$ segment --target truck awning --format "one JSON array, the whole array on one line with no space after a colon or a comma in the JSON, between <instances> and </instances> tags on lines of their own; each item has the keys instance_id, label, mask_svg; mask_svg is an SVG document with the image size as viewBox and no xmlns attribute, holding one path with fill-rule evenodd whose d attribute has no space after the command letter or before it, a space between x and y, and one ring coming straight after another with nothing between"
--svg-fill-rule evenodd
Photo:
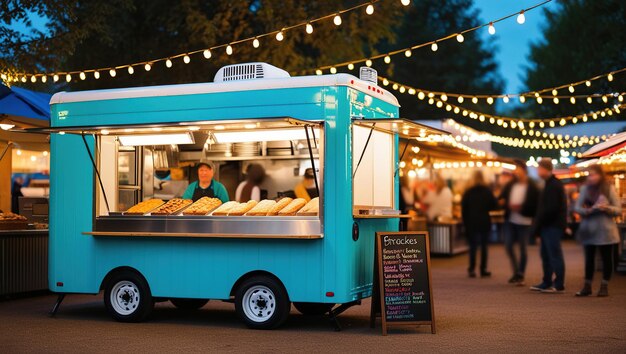
<instances>
[{"instance_id":1,"label":"truck awning","mask_svg":"<svg viewBox=\"0 0 626 354\"><path fill-rule=\"evenodd\" d=\"M432 135L449 136L449 132L441 130L406 119L395 119L373 118L375 119L367 118L353 118L352 120L353 124L370 128L380 131L397 134L402 138L409 139L425 139Z\"/></svg>"}]
</instances>

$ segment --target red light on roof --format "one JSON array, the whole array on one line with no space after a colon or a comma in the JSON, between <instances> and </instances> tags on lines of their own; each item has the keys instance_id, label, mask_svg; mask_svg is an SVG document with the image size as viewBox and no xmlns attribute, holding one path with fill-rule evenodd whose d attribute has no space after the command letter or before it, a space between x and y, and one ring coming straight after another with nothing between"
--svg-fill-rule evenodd
<instances>
[{"instance_id":1,"label":"red light on roof","mask_svg":"<svg viewBox=\"0 0 626 354\"><path fill-rule=\"evenodd\" d=\"M354 84L354 80L351 80L350 83L353 84Z\"/></svg>"}]
</instances>

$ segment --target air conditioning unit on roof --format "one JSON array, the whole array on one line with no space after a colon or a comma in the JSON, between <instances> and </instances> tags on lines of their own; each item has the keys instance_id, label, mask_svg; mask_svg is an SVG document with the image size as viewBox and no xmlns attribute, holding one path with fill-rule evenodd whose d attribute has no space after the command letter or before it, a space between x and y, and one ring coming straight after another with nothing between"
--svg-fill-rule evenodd
<instances>
[{"instance_id":1,"label":"air conditioning unit on roof","mask_svg":"<svg viewBox=\"0 0 626 354\"><path fill-rule=\"evenodd\" d=\"M290 77L289 73L284 70L266 63L258 62L251 63L247 63L228 65L219 69L214 78L214 82L218 82L237 81L258 79L275 78L286 78Z\"/></svg>"}]
</instances>

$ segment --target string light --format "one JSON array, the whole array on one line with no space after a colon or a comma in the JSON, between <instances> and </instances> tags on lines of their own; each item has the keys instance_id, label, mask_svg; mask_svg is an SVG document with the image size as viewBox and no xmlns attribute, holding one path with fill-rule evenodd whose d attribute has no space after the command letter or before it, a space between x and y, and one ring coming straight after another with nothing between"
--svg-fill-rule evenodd
<instances>
[{"instance_id":1,"label":"string light","mask_svg":"<svg viewBox=\"0 0 626 354\"><path fill-rule=\"evenodd\" d=\"M384 58L384 62L387 64L389 64L391 61L391 57L389 56L385 56Z\"/></svg>"},{"instance_id":2,"label":"string light","mask_svg":"<svg viewBox=\"0 0 626 354\"><path fill-rule=\"evenodd\" d=\"M94 73L94 77L97 81L100 77L100 73L99 71L95 71Z\"/></svg>"},{"instance_id":3,"label":"string light","mask_svg":"<svg viewBox=\"0 0 626 354\"><path fill-rule=\"evenodd\" d=\"M609 82L613 81L613 77L612 73L610 73L607 75L607 79Z\"/></svg>"},{"instance_id":4,"label":"string light","mask_svg":"<svg viewBox=\"0 0 626 354\"><path fill-rule=\"evenodd\" d=\"M47 79L47 77L48 76L44 75L41 77L41 81L44 83L46 83Z\"/></svg>"},{"instance_id":5,"label":"string light","mask_svg":"<svg viewBox=\"0 0 626 354\"><path fill-rule=\"evenodd\" d=\"M283 31L279 31L276 35L276 40L280 42L281 41L283 41L284 37Z\"/></svg>"},{"instance_id":6,"label":"string light","mask_svg":"<svg viewBox=\"0 0 626 354\"><path fill-rule=\"evenodd\" d=\"M373 63L372 64L372 60L369 59L365 62L366 66L371 67Z\"/></svg>"},{"instance_id":7,"label":"string light","mask_svg":"<svg viewBox=\"0 0 626 354\"><path fill-rule=\"evenodd\" d=\"M53 77L53 82L58 82L59 78L59 77L56 73Z\"/></svg>"},{"instance_id":8,"label":"string light","mask_svg":"<svg viewBox=\"0 0 626 354\"><path fill-rule=\"evenodd\" d=\"M338 14L334 17L333 22L336 26L340 26L342 24L342 20L340 14Z\"/></svg>"},{"instance_id":9,"label":"string light","mask_svg":"<svg viewBox=\"0 0 626 354\"><path fill-rule=\"evenodd\" d=\"M111 77L115 77L116 75L116 71L115 69L111 69L110 68L109 73Z\"/></svg>"},{"instance_id":10,"label":"string light","mask_svg":"<svg viewBox=\"0 0 626 354\"><path fill-rule=\"evenodd\" d=\"M460 43L464 42L464 38L463 34L458 34L456 37L457 41Z\"/></svg>"},{"instance_id":11,"label":"string light","mask_svg":"<svg viewBox=\"0 0 626 354\"><path fill-rule=\"evenodd\" d=\"M412 53L412 51L410 50L406 50L404 53L406 57L411 57Z\"/></svg>"},{"instance_id":12,"label":"string light","mask_svg":"<svg viewBox=\"0 0 626 354\"><path fill-rule=\"evenodd\" d=\"M131 66L129 66L127 70L128 70L128 74L132 75L134 72L134 68Z\"/></svg>"},{"instance_id":13,"label":"string light","mask_svg":"<svg viewBox=\"0 0 626 354\"><path fill-rule=\"evenodd\" d=\"M337 73L337 69L333 67L333 68L330 69L330 71L332 74L336 74Z\"/></svg>"},{"instance_id":14,"label":"string light","mask_svg":"<svg viewBox=\"0 0 626 354\"><path fill-rule=\"evenodd\" d=\"M67 74L66 77L66 81L69 82L73 79L72 78L70 74ZM25 77L24 80L22 81L25 81Z\"/></svg>"},{"instance_id":15,"label":"string light","mask_svg":"<svg viewBox=\"0 0 626 354\"><path fill-rule=\"evenodd\" d=\"M165 62L167 68L171 68L172 66L172 61L169 59L167 59L166 62L166 64Z\"/></svg>"},{"instance_id":16,"label":"string light","mask_svg":"<svg viewBox=\"0 0 626 354\"><path fill-rule=\"evenodd\" d=\"M313 33L314 29L311 23L307 23L305 27L305 30L307 34L311 34Z\"/></svg>"},{"instance_id":17,"label":"string light","mask_svg":"<svg viewBox=\"0 0 626 354\"><path fill-rule=\"evenodd\" d=\"M524 10L522 10L517 17L517 23L521 25L522 24L524 24L526 19L525 18Z\"/></svg>"},{"instance_id":18,"label":"string light","mask_svg":"<svg viewBox=\"0 0 626 354\"><path fill-rule=\"evenodd\" d=\"M401 0L402 5L406 6L410 5L411 1L409 0Z\"/></svg>"},{"instance_id":19,"label":"string light","mask_svg":"<svg viewBox=\"0 0 626 354\"><path fill-rule=\"evenodd\" d=\"M228 45L226 48L226 54L230 56L231 55L233 54L233 49L231 45Z\"/></svg>"},{"instance_id":20,"label":"string light","mask_svg":"<svg viewBox=\"0 0 626 354\"><path fill-rule=\"evenodd\" d=\"M438 50L438 46L437 42L434 42L433 44L432 42L431 49L434 53L435 52Z\"/></svg>"},{"instance_id":21,"label":"string light","mask_svg":"<svg viewBox=\"0 0 626 354\"><path fill-rule=\"evenodd\" d=\"M369 4L366 8L366 10L365 11L367 15L372 15L374 12L374 8L373 4Z\"/></svg>"},{"instance_id":22,"label":"string light","mask_svg":"<svg viewBox=\"0 0 626 354\"><path fill-rule=\"evenodd\" d=\"M259 42L258 38L256 38L252 41L254 42L252 43L254 48L258 48L260 46L260 42Z\"/></svg>"},{"instance_id":23,"label":"string light","mask_svg":"<svg viewBox=\"0 0 626 354\"><path fill-rule=\"evenodd\" d=\"M184 63L186 64L190 63L191 60L189 55L184 55L183 60Z\"/></svg>"},{"instance_id":24,"label":"string light","mask_svg":"<svg viewBox=\"0 0 626 354\"><path fill-rule=\"evenodd\" d=\"M494 35L496 32L495 25L494 27L493 22L490 22L488 28L488 32L490 35Z\"/></svg>"},{"instance_id":25,"label":"string light","mask_svg":"<svg viewBox=\"0 0 626 354\"><path fill-rule=\"evenodd\" d=\"M212 53L211 50L207 49L203 51L203 55L205 59L209 59L212 57ZM167 60L170 61L171 64L171 61L169 59ZM168 67L172 67L170 66L172 65L168 66Z\"/></svg>"},{"instance_id":26,"label":"string light","mask_svg":"<svg viewBox=\"0 0 626 354\"><path fill-rule=\"evenodd\" d=\"M81 80L85 80L86 78L86 74L83 72L82 71L79 75L79 77ZM33 78L35 78L34 76ZM34 83L34 80L33 81Z\"/></svg>"},{"instance_id":27,"label":"string light","mask_svg":"<svg viewBox=\"0 0 626 354\"><path fill-rule=\"evenodd\" d=\"M353 70L354 68L354 64L350 63L348 66L349 71L350 70Z\"/></svg>"},{"instance_id":28,"label":"string light","mask_svg":"<svg viewBox=\"0 0 626 354\"><path fill-rule=\"evenodd\" d=\"M31 82L34 83L35 83L37 79L36 76L32 76L31 78ZM83 74L84 76L84 73Z\"/></svg>"},{"instance_id":29,"label":"string light","mask_svg":"<svg viewBox=\"0 0 626 354\"><path fill-rule=\"evenodd\" d=\"M145 71L147 71L147 72L151 70L151 65L148 63L147 62L144 66Z\"/></svg>"}]
</instances>

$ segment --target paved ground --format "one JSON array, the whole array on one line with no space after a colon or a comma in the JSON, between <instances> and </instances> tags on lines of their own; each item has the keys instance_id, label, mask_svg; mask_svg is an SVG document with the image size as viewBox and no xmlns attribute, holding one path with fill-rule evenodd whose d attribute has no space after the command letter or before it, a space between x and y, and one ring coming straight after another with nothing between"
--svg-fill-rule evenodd
<instances>
[{"instance_id":1,"label":"paved ground","mask_svg":"<svg viewBox=\"0 0 626 354\"><path fill-rule=\"evenodd\" d=\"M626 276L616 276L610 286L611 297L574 298L573 293L579 289L582 270L582 253L578 246L568 242L565 246L567 270L567 293L560 295L539 294L505 284L509 274L508 263L501 246L492 247L491 268L495 276L491 279L469 279L465 277L466 257L433 259L434 300L438 334L432 335L426 327L418 329L393 329L387 337L380 336L380 326L375 331L369 328L369 301L344 313L340 318L345 330L339 333L333 332L324 317L303 317L294 311L286 326L277 331L255 331L244 328L237 318L231 303L211 302L199 311L188 313L178 311L167 302L158 304L151 320L140 324L125 324L113 322L104 309L101 296L68 296L55 319L45 316L56 298L50 295L0 302L0 352L47 352L51 353L124 351L129 352L332 352L542 352L626 353ZM532 280L538 280L540 266L537 247L531 247L528 277Z\"/></svg>"}]
</instances>

